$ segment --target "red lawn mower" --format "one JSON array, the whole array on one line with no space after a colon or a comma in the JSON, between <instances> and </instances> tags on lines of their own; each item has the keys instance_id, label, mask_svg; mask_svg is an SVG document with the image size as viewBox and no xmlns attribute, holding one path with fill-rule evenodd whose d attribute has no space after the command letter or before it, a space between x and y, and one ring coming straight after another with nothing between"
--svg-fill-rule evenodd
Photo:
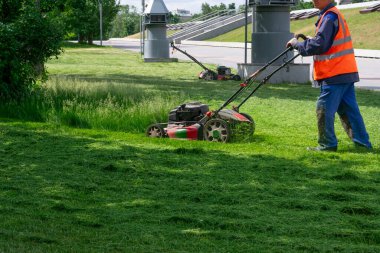
<instances>
[{"instance_id":1,"label":"red lawn mower","mask_svg":"<svg viewBox=\"0 0 380 253\"><path fill-rule=\"evenodd\" d=\"M241 84L239 89L218 109L214 111L210 111L208 105L196 102L185 103L170 111L168 123L158 123L150 125L145 132L148 137L165 138L165 137L178 139L197 140L203 140L217 142L227 142L235 138L233 136L244 136L249 138L253 135L255 128L255 123L252 117L245 113L239 112L241 106L264 84L276 73L299 56L301 54L296 54L268 75L259 83L252 90L243 100L238 106L233 106L233 109L224 109L252 86L257 76L269 66L293 49L291 46L284 51L264 66L251 75ZM300 38L306 39L305 35L296 35L296 38Z\"/></svg>"},{"instance_id":2,"label":"red lawn mower","mask_svg":"<svg viewBox=\"0 0 380 253\"><path fill-rule=\"evenodd\" d=\"M182 50L174 45L174 42L171 42L171 46L173 49L178 51L184 54L204 69L199 75L199 79L210 80L229 80L240 81L241 77L240 76L236 74L232 74L231 68L229 68L225 66L218 66L216 72L212 70L211 70L205 66L195 58L189 54L185 51Z\"/></svg>"}]
</instances>

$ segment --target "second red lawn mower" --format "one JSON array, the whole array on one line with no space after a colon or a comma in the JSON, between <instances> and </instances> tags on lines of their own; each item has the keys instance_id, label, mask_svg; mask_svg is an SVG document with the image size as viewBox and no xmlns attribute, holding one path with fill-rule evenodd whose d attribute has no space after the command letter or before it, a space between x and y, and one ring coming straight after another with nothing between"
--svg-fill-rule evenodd
<instances>
[{"instance_id":1,"label":"second red lawn mower","mask_svg":"<svg viewBox=\"0 0 380 253\"><path fill-rule=\"evenodd\" d=\"M236 74L232 74L231 68L229 68L225 66L218 66L216 72L212 70L211 70L205 66L195 58L189 54L185 51L181 50L181 49L174 45L174 42L171 42L171 46L173 49L178 51L182 53L188 57L204 69L204 70L200 72L199 76L199 79L210 80L229 80L240 81L241 77L240 76Z\"/></svg>"},{"instance_id":2,"label":"second red lawn mower","mask_svg":"<svg viewBox=\"0 0 380 253\"><path fill-rule=\"evenodd\" d=\"M276 73L297 58L301 54L296 54L273 71L254 87L253 85L255 78L269 66L292 50L294 49L290 47L284 51L264 66L247 78L244 82L240 84L240 87L221 107L214 111L210 111L208 105L198 102L185 103L177 107L170 112L168 123L158 123L150 125L145 132L148 137L163 138L167 137L169 138L193 140L203 140L217 142L227 142L234 139L235 136L245 136L249 138L253 135L255 128L255 123L252 117L245 113L240 112L240 107L264 84ZM242 100L238 106L233 106L232 109L224 109L239 97L252 86L253 90ZM295 36L298 38L306 39L305 35L300 34Z\"/></svg>"}]
</instances>

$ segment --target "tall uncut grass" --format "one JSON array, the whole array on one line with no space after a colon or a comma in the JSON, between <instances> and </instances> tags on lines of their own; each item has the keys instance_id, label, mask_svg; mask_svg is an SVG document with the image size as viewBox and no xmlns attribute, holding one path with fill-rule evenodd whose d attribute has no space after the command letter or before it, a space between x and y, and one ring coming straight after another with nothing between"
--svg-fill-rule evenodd
<instances>
[{"instance_id":1,"label":"tall uncut grass","mask_svg":"<svg viewBox=\"0 0 380 253\"><path fill-rule=\"evenodd\" d=\"M13 102L0 106L0 114L5 117L37 121L49 122L57 124L83 128L92 128L122 131L129 131L133 132L142 131L153 122L166 122L168 111L172 108L186 100L186 95L179 93L173 96L172 92L162 91L157 91L148 87L137 84L100 81L88 81L75 78L56 78L50 80L33 93L26 99L20 102Z\"/></svg>"}]
</instances>

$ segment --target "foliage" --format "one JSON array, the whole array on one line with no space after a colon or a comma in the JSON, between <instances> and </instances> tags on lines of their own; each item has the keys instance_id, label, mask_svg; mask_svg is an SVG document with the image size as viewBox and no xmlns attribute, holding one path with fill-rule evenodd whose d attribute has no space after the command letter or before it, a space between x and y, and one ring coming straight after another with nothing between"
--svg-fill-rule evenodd
<instances>
[{"instance_id":1,"label":"foliage","mask_svg":"<svg viewBox=\"0 0 380 253\"><path fill-rule=\"evenodd\" d=\"M103 33L106 39L111 28L111 24L119 10L119 7L115 0L65 0L64 6L64 19L66 31L68 33L72 32L76 35L79 43L87 42L92 45L94 38L100 36L100 31L99 2L102 1Z\"/></svg>"},{"instance_id":2,"label":"foliage","mask_svg":"<svg viewBox=\"0 0 380 253\"><path fill-rule=\"evenodd\" d=\"M227 10L227 6L223 3L218 4L220 5L215 5L211 6L206 2L204 3L202 3L201 7L202 15L206 15L213 12L218 11L220 11Z\"/></svg>"},{"instance_id":3,"label":"foliage","mask_svg":"<svg viewBox=\"0 0 380 253\"><path fill-rule=\"evenodd\" d=\"M119 10L111 24L111 28L109 33L109 37L119 37L117 38L129 36L136 34L140 31L140 15L137 11L136 7L131 5L123 5L119 6ZM177 14L173 14L171 11L169 14L169 23L175 24L180 22L180 16Z\"/></svg>"},{"instance_id":4,"label":"foliage","mask_svg":"<svg viewBox=\"0 0 380 253\"><path fill-rule=\"evenodd\" d=\"M231 10L235 10L236 8L236 7L235 3L232 3L228 4L228 8L224 3L222 3L219 5L210 6L207 2L201 4L201 13L193 14L192 18L194 19L199 17L203 15L207 15L208 14L216 11Z\"/></svg>"},{"instance_id":5,"label":"foliage","mask_svg":"<svg viewBox=\"0 0 380 253\"><path fill-rule=\"evenodd\" d=\"M46 77L46 72L44 68L44 64L51 56L57 56L60 52L60 45L62 38L62 27L59 18L57 18L54 6L45 2L20 0L16 1L6 0L0 2L0 69L0 98L5 100L14 99L18 100L27 95L30 90L34 87L37 81Z\"/></svg>"},{"instance_id":6,"label":"foliage","mask_svg":"<svg viewBox=\"0 0 380 253\"><path fill-rule=\"evenodd\" d=\"M151 115L151 121L165 120L170 109L181 102L197 100L210 104L212 110L239 88L237 82L205 82L196 78L200 66L190 62L146 64L141 61L138 54L110 48L76 45L66 49L60 60L50 60L49 71L54 75L36 101L23 107L30 109L21 120L0 119L0 252L244 252L379 252L380 205L379 200L380 164L379 93L359 90L357 95L362 113L375 148L374 153L355 149L338 122L336 129L340 144L338 153L313 153L306 151L305 146L315 145L317 132L314 108L318 90L305 85L280 84L264 86L241 109L253 116L257 124L256 132L251 142L223 144L198 141L181 141L166 139L148 139L142 133ZM25 122L32 112L52 112L48 123ZM19 114L23 109L20 104L7 109L7 113ZM94 129L81 129L62 126L66 125ZM122 106L122 101L130 100L129 106ZM54 113L62 109L62 117Z\"/></svg>"},{"instance_id":7,"label":"foliage","mask_svg":"<svg viewBox=\"0 0 380 253\"><path fill-rule=\"evenodd\" d=\"M245 6L246 8L245 4L241 5L240 6L239 4L238 9L237 11L240 12L245 12ZM248 5L248 13L252 12L252 7Z\"/></svg>"},{"instance_id":8,"label":"foliage","mask_svg":"<svg viewBox=\"0 0 380 253\"><path fill-rule=\"evenodd\" d=\"M305 2L304 0L299 0L301 1L298 1L297 5L291 7L291 10L309 9L314 8L314 6L312 2L312 1Z\"/></svg>"},{"instance_id":9,"label":"foliage","mask_svg":"<svg viewBox=\"0 0 380 253\"><path fill-rule=\"evenodd\" d=\"M174 24L175 24L179 23L181 18L180 15L176 14L174 14L171 12L169 12L169 23Z\"/></svg>"},{"instance_id":10,"label":"foliage","mask_svg":"<svg viewBox=\"0 0 380 253\"><path fill-rule=\"evenodd\" d=\"M135 34L140 31L140 16L137 11L135 6L124 5L119 7L119 10L114 19L112 22L109 37L125 37L130 35Z\"/></svg>"}]
</instances>

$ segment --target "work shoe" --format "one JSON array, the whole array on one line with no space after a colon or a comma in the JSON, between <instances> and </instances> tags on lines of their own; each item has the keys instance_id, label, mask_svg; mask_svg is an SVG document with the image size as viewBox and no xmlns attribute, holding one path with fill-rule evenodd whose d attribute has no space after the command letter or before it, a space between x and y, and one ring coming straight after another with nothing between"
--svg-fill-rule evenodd
<instances>
[{"instance_id":1,"label":"work shoe","mask_svg":"<svg viewBox=\"0 0 380 253\"><path fill-rule=\"evenodd\" d=\"M335 152L337 151L337 147L336 146L334 147L327 147L319 146L317 147L308 147L307 150L310 151L320 151Z\"/></svg>"},{"instance_id":2,"label":"work shoe","mask_svg":"<svg viewBox=\"0 0 380 253\"><path fill-rule=\"evenodd\" d=\"M357 151L361 151L368 152L374 151L373 150L372 146L369 147L360 143L354 142L354 146Z\"/></svg>"},{"instance_id":3,"label":"work shoe","mask_svg":"<svg viewBox=\"0 0 380 253\"><path fill-rule=\"evenodd\" d=\"M374 149L372 147L372 146L369 147L363 144L356 142L354 142L355 149L356 148L364 148L370 150Z\"/></svg>"}]
</instances>

